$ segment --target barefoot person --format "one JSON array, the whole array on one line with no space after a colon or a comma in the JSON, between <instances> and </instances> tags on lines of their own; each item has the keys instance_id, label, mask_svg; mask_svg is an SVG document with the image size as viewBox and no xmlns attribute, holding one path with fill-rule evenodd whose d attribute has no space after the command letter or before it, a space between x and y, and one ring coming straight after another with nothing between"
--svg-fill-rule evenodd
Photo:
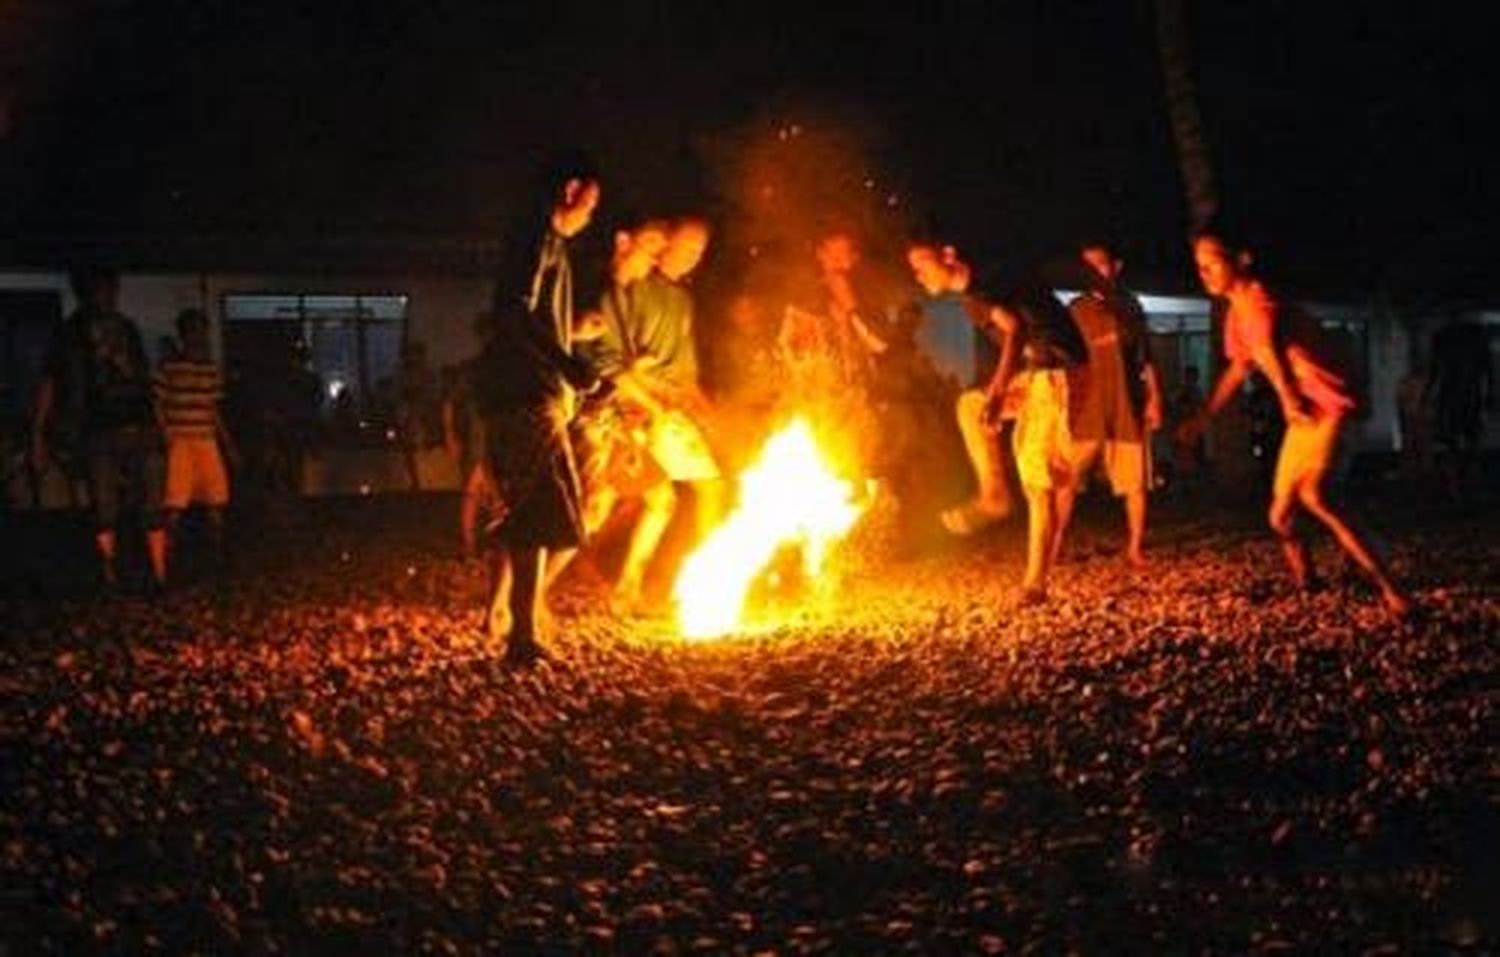
<instances>
[{"instance_id":1,"label":"barefoot person","mask_svg":"<svg viewBox=\"0 0 1500 957\"><path fill-rule=\"evenodd\" d=\"M706 530L722 510L723 479L706 431L707 403L700 387L696 354L695 307L688 279L701 263L711 237L707 221L691 216L667 227L653 269L640 278L615 276L615 287L630 295L605 301L606 334L598 342L596 370L612 382L621 400L645 412L644 447L659 479L643 493L644 509L631 534L612 602L618 611L632 613L650 610L643 596L646 575L677 508L676 484L686 485L693 493L698 531Z\"/></svg>"},{"instance_id":2,"label":"barefoot person","mask_svg":"<svg viewBox=\"0 0 1500 957\"><path fill-rule=\"evenodd\" d=\"M1059 558L1078 494L1091 468L1101 459L1113 492L1124 502L1128 534L1126 559L1136 567L1144 563L1143 551L1150 480L1150 433L1162 425L1162 401L1157 371L1151 358L1145 313L1136 297L1118 282L1124 263L1105 243L1090 243L1079 250L1089 285L1068 307L1088 347L1087 382L1072 439L1072 476L1060 492L1053 562Z\"/></svg>"},{"instance_id":3,"label":"barefoot person","mask_svg":"<svg viewBox=\"0 0 1500 957\"><path fill-rule=\"evenodd\" d=\"M600 185L580 162L556 170L546 186L547 213L523 225L532 232L514 235L507 254L517 261L501 275L495 296L494 331L476 362L475 403L485 427L485 451L490 481L503 507L486 532L495 555L486 629L492 638L507 637L506 662L524 666L546 656L538 640L537 629L548 551L576 547L582 536L580 490L568 432L572 388L593 386L589 367L573 355L573 294L568 242L589 224L600 197Z\"/></svg>"},{"instance_id":4,"label":"barefoot person","mask_svg":"<svg viewBox=\"0 0 1500 957\"><path fill-rule=\"evenodd\" d=\"M1231 401L1253 368L1262 372L1276 396L1287 424L1276 463L1268 519L1299 587L1310 587L1316 579L1306 547L1294 528L1299 506L1328 528L1347 555L1371 577L1389 610L1398 617L1410 611L1410 602L1357 532L1324 498L1324 483L1333 464L1344 420L1356 405L1346 376L1338 369L1314 319L1276 299L1253 274L1250 252L1213 233L1204 233L1194 241L1193 252L1202 285L1210 295L1223 298L1228 307L1224 325L1227 366L1204 409L1178 428L1181 441L1193 441L1210 419Z\"/></svg>"},{"instance_id":5,"label":"barefoot person","mask_svg":"<svg viewBox=\"0 0 1500 957\"><path fill-rule=\"evenodd\" d=\"M982 423L986 397L980 384L991 370L985 345L994 328L992 304L971 290L972 271L953 247L919 243L909 246L907 259L915 280L929 298L923 307L924 318L917 331L917 348L947 385L954 398L953 410L978 489L972 501L941 513L943 526L956 535L970 535L1008 516L1012 509L1012 496L999 437Z\"/></svg>"},{"instance_id":6,"label":"barefoot person","mask_svg":"<svg viewBox=\"0 0 1500 957\"><path fill-rule=\"evenodd\" d=\"M999 362L984 396L980 422L992 432L1013 413L1012 445L1028 516L1027 556L1019 603L1026 605L1044 602L1058 533L1059 501L1072 476L1071 449L1079 372L1087 357L1086 347L1072 318L1048 289L1033 284L1008 297L1005 305L991 307L991 320L1004 335Z\"/></svg>"}]
</instances>

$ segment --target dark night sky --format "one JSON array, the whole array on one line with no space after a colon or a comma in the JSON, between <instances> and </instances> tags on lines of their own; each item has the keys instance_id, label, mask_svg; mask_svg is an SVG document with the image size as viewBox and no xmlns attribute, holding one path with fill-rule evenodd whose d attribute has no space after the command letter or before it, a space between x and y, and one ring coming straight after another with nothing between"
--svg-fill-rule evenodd
<instances>
[{"instance_id":1,"label":"dark night sky","mask_svg":"<svg viewBox=\"0 0 1500 957\"><path fill-rule=\"evenodd\" d=\"M718 202L703 146L759 116L863 117L872 168L900 188L913 220L961 241L980 261L1018 262L1060 250L1084 233L1117 235L1142 272L1185 284L1184 203L1165 118L1150 2L912 4L884 16L829 4L547 4L241 3L203 1L86 5L74 16L32 19L52 56L24 73L10 132L0 144L9 233L230 233L481 236L493 232L538 156L553 144L585 145L603 162L612 209L675 209ZM1486 34L1442 5L1265 3L1192 4L1195 58L1201 105L1222 191L1291 275L1311 287L1361 291L1383 287L1421 298L1487 295L1500 277L1488 99L1498 77L1479 47Z\"/></svg>"}]
</instances>

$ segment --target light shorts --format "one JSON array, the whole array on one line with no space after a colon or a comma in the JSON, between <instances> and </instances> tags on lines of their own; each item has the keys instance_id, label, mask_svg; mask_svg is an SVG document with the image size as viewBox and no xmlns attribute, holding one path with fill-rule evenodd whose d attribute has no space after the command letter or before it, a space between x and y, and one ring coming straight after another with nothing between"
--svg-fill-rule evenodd
<instances>
[{"instance_id":1,"label":"light shorts","mask_svg":"<svg viewBox=\"0 0 1500 957\"><path fill-rule=\"evenodd\" d=\"M1065 371L1059 369L1031 370L1025 384L1013 434L1013 448L1019 477L1024 486L1034 489L1049 490L1061 487L1069 481L1072 471L1070 456L1071 443L1068 421L1068 389Z\"/></svg>"},{"instance_id":2,"label":"light shorts","mask_svg":"<svg viewBox=\"0 0 1500 957\"><path fill-rule=\"evenodd\" d=\"M1083 440L1073 439L1069 453L1074 478L1081 478L1097 460L1101 458L1113 492L1118 497L1150 489L1151 459L1149 442L1128 442L1105 439L1101 440Z\"/></svg>"},{"instance_id":3,"label":"light shorts","mask_svg":"<svg viewBox=\"0 0 1500 957\"><path fill-rule=\"evenodd\" d=\"M1338 454L1343 416L1323 414L1307 423L1291 423L1286 428L1277 460L1272 493L1278 497L1283 497L1306 480L1318 478L1328 473L1335 463Z\"/></svg>"},{"instance_id":4,"label":"light shorts","mask_svg":"<svg viewBox=\"0 0 1500 957\"><path fill-rule=\"evenodd\" d=\"M174 438L169 439L167 455L167 473L164 500L164 508L179 510L194 504L216 507L225 506L229 499L229 485L227 472L215 438Z\"/></svg>"},{"instance_id":5,"label":"light shorts","mask_svg":"<svg viewBox=\"0 0 1500 957\"><path fill-rule=\"evenodd\" d=\"M690 482L718 479L721 475L719 467L701 427L682 411L674 410L652 420L648 438L648 448L652 457L671 481Z\"/></svg>"}]
</instances>

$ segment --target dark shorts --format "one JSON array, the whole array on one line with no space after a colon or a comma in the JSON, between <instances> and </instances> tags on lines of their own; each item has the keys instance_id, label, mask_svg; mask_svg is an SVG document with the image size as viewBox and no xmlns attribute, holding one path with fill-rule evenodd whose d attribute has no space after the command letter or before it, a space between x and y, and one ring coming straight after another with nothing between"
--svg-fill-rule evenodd
<instances>
[{"instance_id":1,"label":"dark shorts","mask_svg":"<svg viewBox=\"0 0 1500 957\"><path fill-rule=\"evenodd\" d=\"M85 458L96 528L101 531L116 528L126 506L138 506L147 529L162 528L162 508L166 472L164 451L160 438L153 428L131 427L96 433L85 439Z\"/></svg>"},{"instance_id":2,"label":"dark shorts","mask_svg":"<svg viewBox=\"0 0 1500 957\"><path fill-rule=\"evenodd\" d=\"M486 533L499 544L525 548L571 548L583 543L583 532L580 485L569 439L566 417L560 408L545 406L498 410L486 419L486 464L493 486L502 505L499 516Z\"/></svg>"}]
</instances>

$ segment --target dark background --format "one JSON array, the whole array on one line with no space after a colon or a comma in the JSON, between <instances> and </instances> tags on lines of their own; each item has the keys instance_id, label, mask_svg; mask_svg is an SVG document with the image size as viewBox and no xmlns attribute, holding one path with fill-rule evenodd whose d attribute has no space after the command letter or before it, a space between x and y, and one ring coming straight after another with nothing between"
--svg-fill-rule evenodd
<instances>
[{"instance_id":1,"label":"dark background","mask_svg":"<svg viewBox=\"0 0 1500 957\"><path fill-rule=\"evenodd\" d=\"M1117 237L1143 280L1189 288L1185 203L1165 113L1153 7L1148 1L905 5L890 15L838 4L531 4L182 2L59 4L22 0L1 28L0 237L213 236L493 237L541 155L560 145L585 146L602 162L608 215L705 207L721 216L743 210L744 183L725 164L788 123L840 134L838 161L859 164L877 183L871 197L897 196L902 227L960 241L979 262L1017 264L1055 254L1086 234ZM1497 272L1496 184L1488 134L1496 72L1481 48L1488 34L1449 4L1190 3L1199 101L1222 195L1285 275L1309 289L1430 301L1491 300Z\"/></svg>"}]
</instances>

